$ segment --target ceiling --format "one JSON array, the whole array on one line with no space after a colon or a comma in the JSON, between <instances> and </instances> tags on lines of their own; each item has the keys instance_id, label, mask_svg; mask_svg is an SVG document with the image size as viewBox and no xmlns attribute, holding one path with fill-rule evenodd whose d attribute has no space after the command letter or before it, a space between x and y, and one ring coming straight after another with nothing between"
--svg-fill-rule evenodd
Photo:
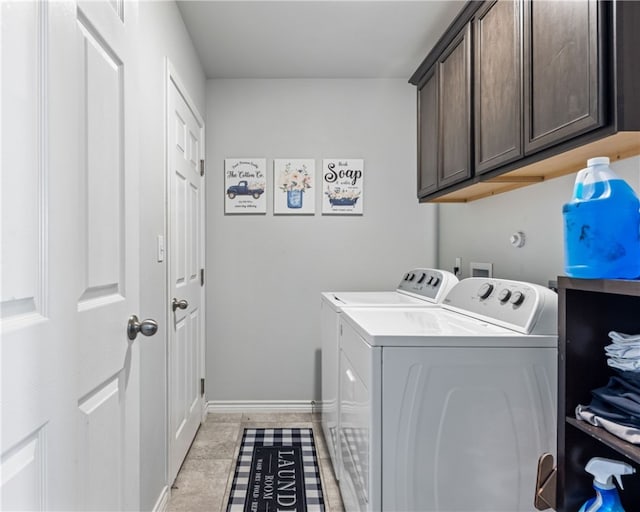
<instances>
[{"instance_id":1,"label":"ceiling","mask_svg":"<svg viewBox=\"0 0 640 512\"><path fill-rule=\"evenodd\" d=\"M214 0L201 1L180 0L178 6L208 78L409 78L464 5L462 0Z\"/></svg>"}]
</instances>

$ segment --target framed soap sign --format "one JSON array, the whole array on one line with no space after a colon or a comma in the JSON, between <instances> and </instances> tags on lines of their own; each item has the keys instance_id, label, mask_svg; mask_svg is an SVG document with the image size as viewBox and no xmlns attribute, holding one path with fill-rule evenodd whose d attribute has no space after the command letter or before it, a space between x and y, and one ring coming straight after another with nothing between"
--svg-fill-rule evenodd
<instances>
[{"instance_id":1,"label":"framed soap sign","mask_svg":"<svg viewBox=\"0 0 640 512\"><path fill-rule=\"evenodd\" d=\"M364 159L348 159L340 158L338 159L323 159L322 182L323 189L322 214L363 215Z\"/></svg>"},{"instance_id":2,"label":"framed soap sign","mask_svg":"<svg viewBox=\"0 0 640 512\"><path fill-rule=\"evenodd\" d=\"M225 159L225 213L250 214L266 214L266 159L254 158L239 158L237 159Z\"/></svg>"}]
</instances>

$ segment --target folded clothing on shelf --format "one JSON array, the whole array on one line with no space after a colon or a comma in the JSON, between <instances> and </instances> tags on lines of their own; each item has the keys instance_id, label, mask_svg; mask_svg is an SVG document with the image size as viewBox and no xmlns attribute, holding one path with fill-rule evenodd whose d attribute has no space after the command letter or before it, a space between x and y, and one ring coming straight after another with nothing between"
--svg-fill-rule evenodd
<instances>
[{"instance_id":1,"label":"folded clothing on shelf","mask_svg":"<svg viewBox=\"0 0 640 512\"><path fill-rule=\"evenodd\" d=\"M619 370L636 372L640 370L640 359L634 360L625 358L609 357L607 360L608 365Z\"/></svg>"},{"instance_id":2,"label":"folded clothing on shelf","mask_svg":"<svg viewBox=\"0 0 640 512\"><path fill-rule=\"evenodd\" d=\"M608 365L614 368L625 371L640 371L640 334L628 334L612 331L608 333L612 343L604 348L608 357L607 361Z\"/></svg>"},{"instance_id":3,"label":"folded clothing on shelf","mask_svg":"<svg viewBox=\"0 0 640 512\"><path fill-rule=\"evenodd\" d=\"M614 435L634 444L640 444L640 334L631 335L612 331L608 334L613 342L604 349L608 357L607 364L616 370L616 375L612 376L606 386L592 390L592 402L588 405L578 405L575 412L577 418L585 421L591 424L605 429Z\"/></svg>"},{"instance_id":4,"label":"folded clothing on shelf","mask_svg":"<svg viewBox=\"0 0 640 512\"><path fill-rule=\"evenodd\" d=\"M608 335L612 341L612 343L619 344L623 345L636 343L640 343L640 334L628 334L622 333L615 331L610 331Z\"/></svg>"},{"instance_id":5,"label":"folded clothing on shelf","mask_svg":"<svg viewBox=\"0 0 640 512\"><path fill-rule=\"evenodd\" d=\"M612 434L632 444L640 445L640 429L623 425L597 415L590 411L589 406L578 405L576 409L576 418L582 420L595 426L603 428Z\"/></svg>"}]
</instances>

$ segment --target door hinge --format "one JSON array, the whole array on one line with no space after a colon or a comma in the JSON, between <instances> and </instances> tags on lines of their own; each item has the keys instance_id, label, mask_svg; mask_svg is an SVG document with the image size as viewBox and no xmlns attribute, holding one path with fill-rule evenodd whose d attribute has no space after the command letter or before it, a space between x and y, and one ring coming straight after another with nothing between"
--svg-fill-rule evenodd
<instances>
[{"instance_id":1,"label":"door hinge","mask_svg":"<svg viewBox=\"0 0 640 512\"><path fill-rule=\"evenodd\" d=\"M205 269L203 268L201 268L200 274L200 278L201 286L204 286L205 273Z\"/></svg>"},{"instance_id":2,"label":"door hinge","mask_svg":"<svg viewBox=\"0 0 640 512\"><path fill-rule=\"evenodd\" d=\"M201 159L200 162L200 175L203 176L204 176L205 167L205 163L204 159Z\"/></svg>"},{"instance_id":3,"label":"door hinge","mask_svg":"<svg viewBox=\"0 0 640 512\"><path fill-rule=\"evenodd\" d=\"M204 396L205 392L205 379L203 378L201 378L200 383L200 388L201 396Z\"/></svg>"}]
</instances>

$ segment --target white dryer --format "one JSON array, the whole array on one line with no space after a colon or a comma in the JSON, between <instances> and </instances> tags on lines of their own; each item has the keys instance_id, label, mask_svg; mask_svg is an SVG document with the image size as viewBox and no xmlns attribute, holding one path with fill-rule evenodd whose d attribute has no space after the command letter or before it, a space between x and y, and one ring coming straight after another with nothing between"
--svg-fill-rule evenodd
<instances>
[{"instance_id":1,"label":"white dryer","mask_svg":"<svg viewBox=\"0 0 640 512\"><path fill-rule=\"evenodd\" d=\"M427 268L417 268L405 273L395 291L367 292L322 292L321 297L321 335L322 345L321 388L322 396L321 405L322 427L336 476L339 480L340 467L339 453L336 449L337 445L338 411L338 384L339 380L338 365L339 319L343 308L356 306L361 307L391 307L420 308L438 306L458 279L449 271Z\"/></svg>"},{"instance_id":2,"label":"white dryer","mask_svg":"<svg viewBox=\"0 0 640 512\"><path fill-rule=\"evenodd\" d=\"M455 284L440 308L344 308L340 321L340 447L343 468L339 485L346 511L371 511L506 512L533 511L537 461L542 452L555 453L556 435L557 329L557 298L554 292L533 284L496 279L470 278Z\"/></svg>"}]
</instances>

